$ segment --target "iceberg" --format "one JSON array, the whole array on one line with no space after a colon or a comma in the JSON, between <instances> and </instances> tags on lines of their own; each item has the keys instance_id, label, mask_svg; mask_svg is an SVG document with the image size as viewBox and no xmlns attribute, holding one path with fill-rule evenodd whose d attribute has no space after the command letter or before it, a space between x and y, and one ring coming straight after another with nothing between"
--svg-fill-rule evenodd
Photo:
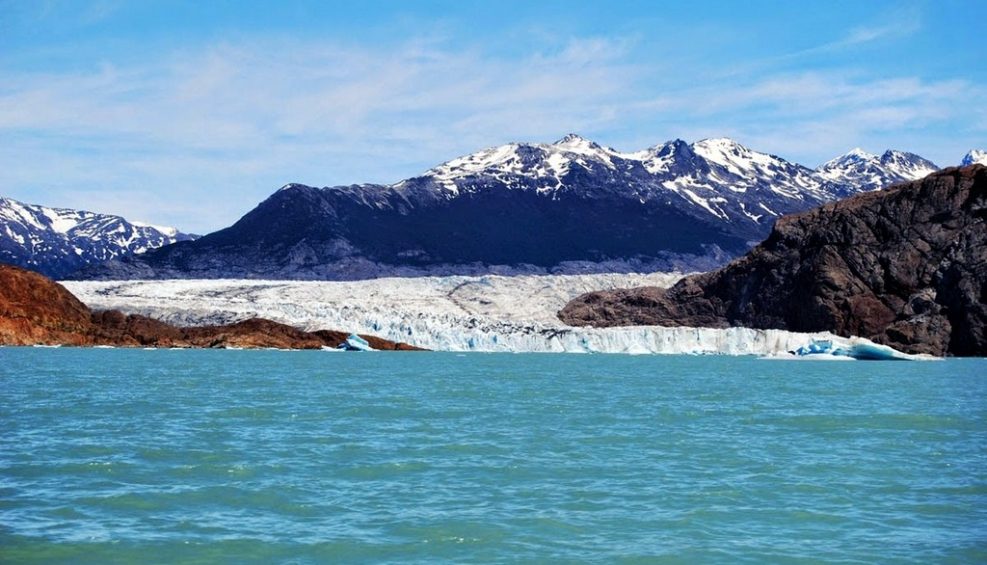
<instances>
[{"instance_id":1,"label":"iceberg","mask_svg":"<svg viewBox=\"0 0 987 565\"><path fill-rule=\"evenodd\" d=\"M912 355L900 352L888 346L875 343L862 338L839 338L840 342L834 342L834 339L811 339L808 344L802 346L790 352L794 356L798 358L823 359L829 358L844 359L888 361L889 360L911 360L924 358L928 356Z\"/></svg>"},{"instance_id":2,"label":"iceberg","mask_svg":"<svg viewBox=\"0 0 987 565\"><path fill-rule=\"evenodd\" d=\"M354 333L352 333L336 348L338 349L348 351L375 351L365 339Z\"/></svg>"}]
</instances>

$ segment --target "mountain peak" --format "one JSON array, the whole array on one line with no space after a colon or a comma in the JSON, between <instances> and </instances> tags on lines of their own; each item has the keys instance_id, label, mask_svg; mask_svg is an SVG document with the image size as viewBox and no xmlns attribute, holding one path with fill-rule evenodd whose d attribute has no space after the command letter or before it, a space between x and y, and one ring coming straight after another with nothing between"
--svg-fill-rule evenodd
<instances>
[{"instance_id":1,"label":"mountain peak","mask_svg":"<svg viewBox=\"0 0 987 565\"><path fill-rule=\"evenodd\" d=\"M593 142L575 133L568 133L560 139L553 143L553 145L576 145L591 144L596 145Z\"/></svg>"},{"instance_id":2,"label":"mountain peak","mask_svg":"<svg viewBox=\"0 0 987 565\"><path fill-rule=\"evenodd\" d=\"M833 182L856 185L860 191L872 191L899 182L915 180L926 176L939 169L935 164L915 154L887 148L879 157L859 148L855 148L845 154L823 164L816 169L816 173Z\"/></svg>"},{"instance_id":3,"label":"mountain peak","mask_svg":"<svg viewBox=\"0 0 987 565\"><path fill-rule=\"evenodd\" d=\"M169 237L176 237L180 233L177 228L169 226L163 226L141 221L133 220L129 222L134 226L154 229Z\"/></svg>"},{"instance_id":4,"label":"mountain peak","mask_svg":"<svg viewBox=\"0 0 987 565\"><path fill-rule=\"evenodd\" d=\"M606 148L593 141L574 133L570 133L553 143L552 146L566 150L581 153L594 153L602 151L607 152L614 152L612 149Z\"/></svg>"},{"instance_id":5,"label":"mountain peak","mask_svg":"<svg viewBox=\"0 0 987 565\"><path fill-rule=\"evenodd\" d=\"M870 153L859 147L855 147L841 157L854 157L864 159L872 159L877 156L871 153Z\"/></svg>"},{"instance_id":6,"label":"mountain peak","mask_svg":"<svg viewBox=\"0 0 987 565\"><path fill-rule=\"evenodd\" d=\"M891 149L887 149L881 156L882 161L897 158L918 158L918 156L913 153L897 150Z\"/></svg>"},{"instance_id":7,"label":"mountain peak","mask_svg":"<svg viewBox=\"0 0 987 565\"><path fill-rule=\"evenodd\" d=\"M919 156L913 153L897 150L889 149L881 156L880 160L881 164L889 167L903 177L903 180L916 180L940 169L938 166L930 161Z\"/></svg>"},{"instance_id":8,"label":"mountain peak","mask_svg":"<svg viewBox=\"0 0 987 565\"><path fill-rule=\"evenodd\" d=\"M706 138L698 141L693 145L697 146L711 148L726 148L730 149L735 148L747 149L743 145L732 139L727 137L717 137L715 138Z\"/></svg>"},{"instance_id":9,"label":"mountain peak","mask_svg":"<svg viewBox=\"0 0 987 565\"><path fill-rule=\"evenodd\" d=\"M677 138L651 147L639 153L642 154L669 155L675 153L692 153L692 148L688 143L681 139Z\"/></svg>"},{"instance_id":10,"label":"mountain peak","mask_svg":"<svg viewBox=\"0 0 987 565\"><path fill-rule=\"evenodd\" d=\"M576 154L596 160L604 161L608 166L612 166L611 157L618 154L616 151L608 147L604 147L575 133L570 133L549 146L541 146L553 150Z\"/></svg>"},{"instance_id":11,"label":"mountain peak","mask_svg":"<svg viewBox=\"0 0 987 565\"><path fill-rule=\"evenodd\" d=\"M976 149L971 149L961 161L961 165L963 166L975 164L980 164L987 165L987 151Z\"/></svg>"},{"instance_id":12,"label":"mountain peak","mask_svg":"<svg viewBox=\"0 0 987 565\"><path fill-rule=\"evenodd\" d=\"M785 161L773 155L754 151L732 139L724 137L704 139L693 143L691 147L694 153L708 161L723 167L732 174L742 177L763 175L766 169L787 165Z\"/></svg>"}]
</instances>

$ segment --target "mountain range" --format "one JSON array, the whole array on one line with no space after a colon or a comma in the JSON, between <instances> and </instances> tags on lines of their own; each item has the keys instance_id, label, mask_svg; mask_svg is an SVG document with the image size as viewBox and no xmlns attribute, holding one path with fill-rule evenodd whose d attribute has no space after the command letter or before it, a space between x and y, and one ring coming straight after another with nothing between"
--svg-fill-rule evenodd
<instances>
[{"instance_id":1,"label":"mountain range","mask_svg":"<svg viewBox=\"0 0 987 565\"><path fill-rule=\"evenodd\" d=\"M88 265L126 256L138 254L176 242L194 240L197 236L180 232L176 229L128 221L119 216L61 208L54 208L24 203L0 196L0 262L25 267L55 278L63 277Z\"/></svg>"},{"instance_id":2,"label":"mountain range","mask_svg":"<svg viewBox=\"0 0 987 565\"><path fill-rule=\"evenodd\" d=\"M633 271L713 268L742 253L766 235L777 217L897 182L919 178L939 168L930 161L910 153L889 150L879 157L856 149L813 170L770 154L758 152L724 137L688 143L678 139L635 152L620 152L571 133L554 143L510 143L448 161L418 176L389 185L368 184L320 188L288 183L231 226L194 241L180 242L136 256L122 253L116 259L81 270L76 278L211 278L356 279L390 275ZM967 159L983 158L982 152L971 151Z\"/></svg>"}]
</instances>

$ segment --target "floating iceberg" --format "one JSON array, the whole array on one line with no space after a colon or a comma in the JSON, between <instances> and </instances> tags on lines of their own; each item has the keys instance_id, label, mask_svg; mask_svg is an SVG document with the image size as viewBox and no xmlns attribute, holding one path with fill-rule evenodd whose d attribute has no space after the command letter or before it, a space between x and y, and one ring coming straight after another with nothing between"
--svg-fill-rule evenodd
<instances>
[{"instance_id":1,"label":"floating iceberg","mask_svg":"<svg viewBox=\"0 0 987 565\"><path fill-rule=\"evenodd\" d=\"M878 344L862 338L837 338L835 339L811 339L808 344L802 346L790 352L795 358L822 359L889 360L912 360L930 357L925 356L905 354L885 345Z\"/></svg>"},{"instance_id":2,"label":"floating iceberg","mask_svg":"<svg viewBox=\"0 0 987 565\"><path fill-rule=\"evenodd\" d=\"M352 333L336 348L338 349L348 351L375 351L366 340L354 333Z\"/></svg>"},{"instance_id":3,"label":"floating iceberg","mask_svg":"<svg viewBox=\"0 0 987 565\"><path fill-rule=\"evenodd\" d=\"M833 354L834 346L833 348L832 340L814 339L807 344L791 352L794 355L804 357L814 355L828 355Z\"/></svg>"}]
</instances>

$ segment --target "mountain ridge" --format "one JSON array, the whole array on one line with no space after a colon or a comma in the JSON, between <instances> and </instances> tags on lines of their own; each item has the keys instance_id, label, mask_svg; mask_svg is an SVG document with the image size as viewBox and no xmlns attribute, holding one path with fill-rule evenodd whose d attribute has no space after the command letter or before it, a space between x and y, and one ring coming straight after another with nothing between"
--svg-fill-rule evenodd
<instances>
[{"instance_id":1,"label":"mountain ridge","mask_svg":"<svg viewBox=\"0 0 987 565\"><path fill-rule=\"evenodd\" d=\"M691 143L674 140L631 153L620 152L572 133L552 143L507 143L453 159L415 176L389 185L366 184L318 188L296 183L285 185L232 225L194 242L170 246L137 258L115 261L79 272L78 278L218 278L351 279L398 276L498 273L519 274L685 269L703 271L721 264L765 236L776 218L859 192L867 187L825 178L813 169L753 150L727 138L710 138ZM883 166L897 165L900 174L915 174L935 165L912 154L888 151Z\"/></svg>"},{"instance_id":2,"label":"mountain ridge","mask_svg":"<svg viewBox=\"0 0 987 565\"><path fill-rule=\"evenodd\" d=\"M937 165L913 153L889 149L879 156L868 153L856 147L849 152L825 163L816 169L819 175L835 182L852 183L862 191L870 191L897 183L920 178L940 169Z\"/></svg>"},{"instance_id":3,"label":"mountain ridge","mask_svg":"<svg viewBox=\"0 0 987 565\"><path fill-rule=\"evenodd\" d=\"M87 211L23 203L14 199L0 196L0 261L32 269L56 278L67 275L89 265L124 256L137 254L179 241L193 240L199 236L184 233L175 228L130 221L120 216Z\"/></svg>"}]
</instances>

